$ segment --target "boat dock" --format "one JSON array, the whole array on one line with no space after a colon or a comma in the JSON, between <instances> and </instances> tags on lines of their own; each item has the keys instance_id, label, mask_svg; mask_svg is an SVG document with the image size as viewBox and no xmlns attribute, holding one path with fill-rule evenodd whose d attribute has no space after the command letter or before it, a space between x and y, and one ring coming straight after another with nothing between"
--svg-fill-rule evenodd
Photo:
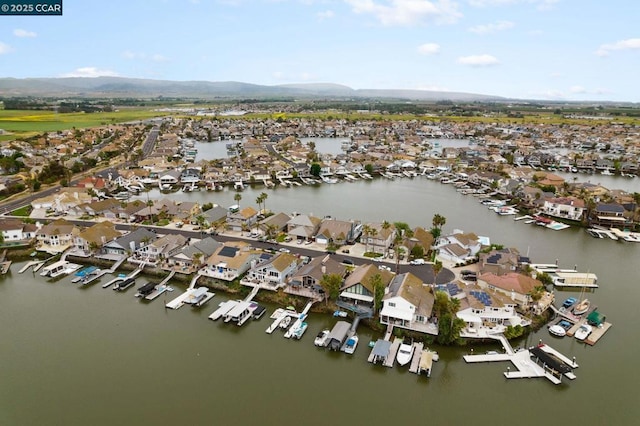
<instances>
[{"instance_id":1,"label":"boat dock","mask_svg":"<svg viewBox=\"0 0 640 426\"><path fill-rule=\"evenodd\" d=\"M189 291L185 291L185 292L181 294L166 304L166 308L172 309L176 310L183 306L186 302L187 298L191 296L191 292Z\"/></svg>"},{"instance_id":2,"label":"boat dock","mask_svg":"<svg viewBox=\"0 0 640 426\"><path fill-rule=\"evenodd\" d=\"M587 337L584 342L592 346L599 341L599 339L612 327L612 323L604 322L601 327L594 327L591 333Z\"/></svg>"},{"instance_id":3,"label":"boat dock","mask_svg":"<svg viewBox=\"0 0 640 426\"><path fill-rule=\"evenodd\" d=\"M403 340L401 338L395 337L389 349L389 351L388 355L382 364L386 367L393 367L396 357L398 351L400 346L401 345Z\"/></svg>"},{"instance_id":4,"label":"boat dock","mask_svg":"<svg viewBox=\"0 0 640 426\"><path fill-rule=\"evenodd\" d=\"M173 291L173 289L167 284L175 274L175 271L171 271L171 273L166 277L157 285L153 291L144 297L145 300L153 301L162 294L167 291Z\"/></svg>"},{"instance_id":5,"label":"boat dock","mask_svg":"<svg viewBox=\"0 0 640 426\"><path fill-rule=\"evenodd\" d=\"M215 321L227 314L230 311L240 302L235 300L230 300L225 302L221 302L218 306L219 306L208 318Z\"/></svg>"},{"instance_id":6,"label":"boat dock","mask_svg":"<svg viewBox=\"0 0 640 426\"><path fill-rule=\"evenodd\" d=\"M272 334L279 326L282 321L287 317L297 317L299 314L295 311L287 309L278 308L270 317L274 320L272 324L266 329L266 334Z\"/></svg>"},{"instance_id":7,"label":"boat dock","mask_svg":"<svg viewBox=\"0 0 640 426\"><path fill-rule=\"evenodd\" d=\"M208 287L200 287L198 288L190 288L169 302L164 305L168 308L176 310L183 306L185 304L190 304L199 307L203 305L216 295L214 293L208 292Z\"/></svg>"},{"instance_id":8,"label":"boat dock","mask_svg":"<svg viewBox=\"0 0 640 426\"><path fill-rule=\"evenodd\" d=\"M510 361L517 370L512 372L509 366L504 374L507 379L544 377L556 384L560 384L563 375L571 379L576 378L572 370L577 367L577 363L546 345L541 344L528 350L524 349L510 353L492 353L474 355L474 354L462 356L466 363L474 363L504 361Z\"/></svg>"},{"instance_id":9,"label":"boat dock","mask_svg":"<svg viewBox=\"0 0 640 426\"><path fill-rule=\"evenodd\" d=\"M301 313L297 315L296 321L293 323L284 335L285 338L292 338L302 325L302 324L307 317L310 309L314 301L309 301Z\"/></svg>"},{"instance_id":10,"label":"boat dock","mask_svg":"<svg viewBox=\"0 0 640 426\"><path fill-rule=\"evenodd\" d=\"M413 344L413 354L412 359L410 363L409 371L413 373L418 373L418 369L421 359L424 346L422 342L418 342Z\"/></svg>"},{"instance_id":11,"label":"boat dock","mask_svg":"<svg viewBox=\"0 0 640 426\"><path fill-rule=\"evenodd\" d=\"M40 264L40 265L45 263L47 261L38 260L36 261L30 261L23 266L23 267L17 272L21 274L23 273L31 267L34 266L34 272L36 271L35 266Z\"/></svg>"}]
</instances>

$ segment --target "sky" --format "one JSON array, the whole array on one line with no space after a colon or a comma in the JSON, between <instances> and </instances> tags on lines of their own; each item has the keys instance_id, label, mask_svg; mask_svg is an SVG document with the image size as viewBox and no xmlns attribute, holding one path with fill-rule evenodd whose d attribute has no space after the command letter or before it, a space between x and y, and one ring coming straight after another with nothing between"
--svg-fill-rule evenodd
<instances>
[{"instance_id":1,"label":"sky","mask_svg":"<svg viewBox=\"0 0 640 426\"><path fill-rule=\"evenodd\" d=\"M522 99L640 102L640 1L632 0L352 0L63 0L63 16L0 16L0 77L116 76L168 80L236 81L267 85L298 83L336 83L359 89L418 89L475 93Z\"/></svg>"}]
</instances>

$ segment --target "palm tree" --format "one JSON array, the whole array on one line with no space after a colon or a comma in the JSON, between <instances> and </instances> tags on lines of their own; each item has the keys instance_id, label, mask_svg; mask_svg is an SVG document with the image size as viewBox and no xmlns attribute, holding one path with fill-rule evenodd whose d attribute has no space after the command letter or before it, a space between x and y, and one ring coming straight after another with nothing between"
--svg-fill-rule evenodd
<instances>
[{"instance_id":1,"label":"palm tree","mask_svg":"<svg viewBox=\"0 0 640 426\"><path fill-rule=\"evenodd\" d=\"M368 238L370 234L371 230L371 228L368 224L364 224L366 225L363 225L362 230L363 235L365 238L365 252L368 252L368 242L369 242Z\"/></svg>"},{"instance_id":2,"label":"palm tree","mask_svg":"<svg viewBox=\"0 0 640 426\"><path fill-rule=\"evenodd\" d=\"M234 202L235 200L238 207L239 210L240 208L240 202L242 198L242 195L240 193L236 193L234 196Z\"/></svg>"},{"instance_id":3,"label":"palm tree","mask_svg":"<svg viewBox=\"0 0 640 426\"><path fill-rule=\"evenodd\" d=\"M440 231L443 226L444 226L446 222L446 218L440 214L436 213L433 217L432 222L433 227L439 229Z\"/></svg>"},{"instance_id":4,"label":"palm tree","mask_svg":"<svg viewBox=\"0 0 640 426\"><path fill-rule=\"evenodd\" d=\"M263 192L260 194L261 200L262 198L263 210L265 213L266 215L266 201L268 197L268 194L264 192Z\"/></svg>"}]
</instances>

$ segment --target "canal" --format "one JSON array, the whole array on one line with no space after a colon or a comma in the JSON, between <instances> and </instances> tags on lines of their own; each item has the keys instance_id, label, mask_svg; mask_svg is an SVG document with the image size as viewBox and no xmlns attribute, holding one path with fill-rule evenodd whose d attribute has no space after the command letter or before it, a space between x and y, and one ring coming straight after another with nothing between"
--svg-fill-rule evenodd
<instances>
[{"instance_id":1,"label":"canal","mask_svg":"<svg viewBox=\"0 0 640 426\"><path fill-rule=\"evenodd\" d=\"M513 346L532 346L542 339L578 362L577 379L556 386L543 379L506 380L502 375L509 363L466 365L461 357L472 348L477 352L501 348L473 344L460 348L431 347L441 354L430 378L419 377L397 366L392 369L367 364L367 342L378 337L360 326L360 345L353 356L323 351L313 346L314 335L335 323L333 318L311 314L308 331L300 341L288 341L277 330L272 336L264 333L270 322L267 315L240 328L206 318L226 296L221 293L200 310L186 306L175 312L163 307L177 292L147 304L135 298L133 289L121 294L100 286L109 278L82 290L67 277L52 283L29 271L19 275L20 263L14 264L9 275L0 278L0 358L0 425L78 424L240 424L281 425L286 423L317 424L500 424L578 423L587 425L635 423L640 412L637 385L640 381L637 355L640 345L634 324L640 323L637 307L640 245L592 238L580 229L553 231L497 215L479 204L475 197L459 195L452 187L422 178L415 179L362 181L312 187L266 189L259 187L242 192L241 206L256 206L255 199L262 192L268 193L267 209L369 221L404 221L411 225L430 227L435 212L446 217L445 233L458 229L490 237L492 242L517 248L539 263L559 262L560 266L598 274L599 290L588 296L614 326L593 348L570 338L556 339L543 329L517 342ZM232 205L235 192L170 193L169 198ZM558 292L559 300L578 292ZM162 196L152 191L149 198Z\"/></svg>"}]
</instances>

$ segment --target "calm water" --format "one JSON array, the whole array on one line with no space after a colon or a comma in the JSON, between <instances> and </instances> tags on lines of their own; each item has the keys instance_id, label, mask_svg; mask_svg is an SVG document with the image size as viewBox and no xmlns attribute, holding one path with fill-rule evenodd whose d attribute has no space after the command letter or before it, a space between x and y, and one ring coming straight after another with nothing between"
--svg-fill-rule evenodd
<instances>
[{"instance_id":1,"label":"calm water","mask_svg":"<svg viewBox=\"0 0 640 426\"><path fill-rule=\"evenodd\" d=\"M467 348L435 348L441 355L431 378L418 377L398 367L391 369L367 364L367 343L375 335L360 327L361 342L354 356L326 352L312 345L318 331L333 324L333 318L311 315L309 329L301 341L288 341L277 331L272 336L264 332L270 322L266 316L241 328L211 321L206 318L225 297L219 294L202 310L193 310L187 306L177 311L164 310L164 299L143 303L134 297L134 289L122 294L101 288L100 283L82 290L65 278L51 283L30 272L19 275L20 264L13 264L11 275L0 278L0 425L76 424L231 424L281 425L290 422L313 424L539 424L541 422L616 425L635 424L640 411L637 384L640 383L640 369L637 362L640 344L636 327L640 245L591 238L581 230L551 231L500 217L480 205L474 197L459 195L452 187L424 179L344 183L317 187L265 190L263 188L245 190L241 205L254 205L259 192L268 192L267 207L277 211L312 213L344 219L403 221L429 227L434 213L440 213L447 218L445 232L457 228L491 237L494 242L516 247L538 262L553 262L598 274L600 289L589 296L614 325L594 348L569 338L553 339L545 329L513 345L532 345L543 339L578 361L577 379L557 387L544 379L507 380L502 375L509 363L467 365L461 358L473 346L479 351L498 348L471 344ZM172 194L174 198L232 204L234 192Z\"/></svg>"}]
</instances>

